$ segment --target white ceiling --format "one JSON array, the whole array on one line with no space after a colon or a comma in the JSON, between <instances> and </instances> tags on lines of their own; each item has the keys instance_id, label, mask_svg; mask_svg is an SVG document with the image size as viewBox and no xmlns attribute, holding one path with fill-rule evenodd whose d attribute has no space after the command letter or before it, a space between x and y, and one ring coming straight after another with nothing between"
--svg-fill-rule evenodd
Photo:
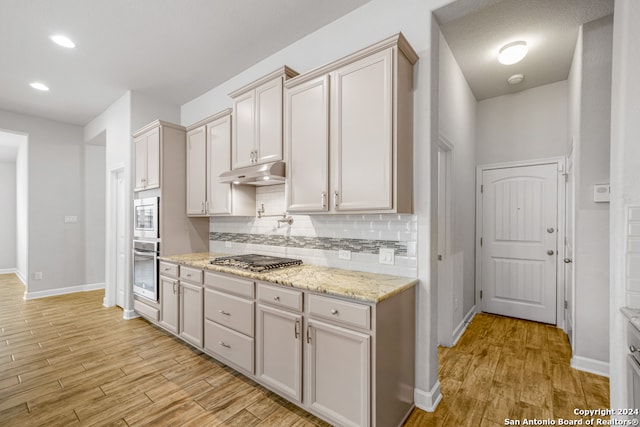
<instances>
[{"instance_id":1,"label":"white ceiling","mask_svg":"<svg viewBox=\"0 0 640 427\"><path fill-rule=\"evenodd\" d=\"M503 95L567 79L577 39L578 31L580 25L613 13L613 0L472 0L462 0L434 12L441 26L441 30L477 100ZM524 40L528 42L529 53L521 62L507 66L497 62L497 53L502 46L514 40ZM512 86L505 82L510 75L524 73L525 79L523 83ZM470 7L474 12L468 13Z\"/></svg>"},{"instance_id":2,"label":"white ceiling","mask_svg":"<svg viewBox=\"0 0 640 427\"><path fill-rule=\"evenodd\" d=\"M128 90L135 90L160 100L181 105L221 83L293 42L371 0L71 0L0 0L0 109L83 125L103 111ZM48 39L53 33L62 33L75 41L77 48L70 50L55 45ZM50 92L39 92L29 87L32 81L42 81L50 87Z\"/></svg>"}]
</instances>

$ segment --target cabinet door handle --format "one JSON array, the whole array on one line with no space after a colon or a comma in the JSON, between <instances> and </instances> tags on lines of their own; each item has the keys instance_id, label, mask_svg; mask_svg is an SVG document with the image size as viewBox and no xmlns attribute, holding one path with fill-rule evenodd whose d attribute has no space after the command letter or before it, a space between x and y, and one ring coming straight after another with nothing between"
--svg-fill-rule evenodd
<instances>
[{"instance_id":1,"label":"cabinet door handle","mask_svg":"<svg viewBox=\"0 0 640 427\"><path fill-rule=\"evenodd\" d=\"M299 338L300 334L300 329L299 331L300 325L300 321L298 320L297 319L294 325L294 336L297 340Z\"/></svg>"},{"instance_id":2,"label":"cabinet door handle","mask_svg":"<svg viewBox=\"0 0 640 427\"><path fill-rule=\"evenodd\" d=\"M280 297L279 296L275 296L273 297L274 301L278 302L280 301Z\"/></svg>"},{"instance_id":3,"label":"cabinet door handle","mask_svg":"<svg viewBox=\"0 0 640 427\"><path fill-rule=\"evenodd\" d=\"M226 316L230 316L232 314L223 310L219 310L219 313Z\"/></svg>"},{"instance_id":4,"label":"cabinet door handle","mask_svg":"<svg viewBox=\"0 0 640 427\"><path fill-rule=\"evenodd\" d=\"M337 191L334 191L334 206L337 207L339 206L339 191L335 190Z\"/></svg>"},{"instance_id":5,"label":"cabinet door handle","mask_svg":"<svg viewBox=\"0 0 640 427\"><path fill-rule=\"evenodd\" d=\"M207 215L209 212L209 202L208 199L205 203L205 209L204 211Z\"/></svg>"},{"instance_id":6,"label":"cabinet door handle","mask_svg":"<svg viewBox=\"0 0 640 427\"><path fill-rule=\"evenodd\" d=\"M173 286L173 294L176 294L176 284L174 281Z\"/></svg>"},{"instance_id":7,"label":"cabinet door handle","mask_svg":"<svg viewBox=\"0 0 640 427\"><path fill-rule=\"evenodd\" d=\"M338 310L336 309L331 309L331 314L335 316L339 315L338 314Z\"/></svg>"},{"instance_id":8,"label":"cabinet door handle","mask_svg":"<svg viewBox=\"0 0 640 427\"><path fill-rule=\"evenodd\" d=\"M306 340L309 345L311 342L311 326L309 323L307 326L307 340Z\"/></svg>"},{"instance_id":9,"label":"cabinet door handle","mask_svg":"<svg viewBox=\"0 0 640 427\"><path fill-rule=\"evenodd\" d=\"M202 202L201 207L201 212L204 213L205 213L205 209L204 202Z\"/></svg>"},{"instance_id":10,"label":"cabinet door handle","mask_svg":"<svg viewBox=\"0 0 640 427\"><path fill-rule=\"evenodd\" d=\"M327 195L325 191L324 190L321 194L322 200L322 208L326 208L327 206Z\"/></svg>"},{"instance_id":11,"label":"cabinet door handle","mask_svg":"<svg viewBox=\"0 0 640 427\"><path fill-rule=\"evenodd\" d=\"M219 341L218 344L223 347L230 349L232 347L228 344L224 342L220 341Z\"/></svg>"}]
</instances>

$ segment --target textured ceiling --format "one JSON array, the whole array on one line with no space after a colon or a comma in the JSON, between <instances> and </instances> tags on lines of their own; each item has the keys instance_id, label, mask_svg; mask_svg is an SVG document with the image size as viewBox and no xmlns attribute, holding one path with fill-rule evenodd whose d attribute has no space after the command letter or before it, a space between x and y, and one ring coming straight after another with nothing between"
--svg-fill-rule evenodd
<instances>
[{"instance_id":1,"label":"textured ceiling","mask_svg":"<svg viewBox=\"0 0 640 427\"><path fill-rule=\"evenodd\" d=\"M580 25L613 13L613 0L506 0L502 1L488 0L477 1L473 4L466 0L462 0L434 12L441 26L441 30L477 100L481 100L527 89L567 79ZM529 54L520 63L506 66L497 62L497 53L502 46L514 40L524 40L528 42ZM524 82L513 86L506 83L507 77L518 73L525 74ZM483 7L478 10L480 2ZM476 11L468 13L471 8Z\"/></svg>"},{"instance_id":2,"label":"textured ceiling","mask_svg":"<svg viewBox=\"0 0 640 427\"><path fill-rule=\"evenodd\" d=\"M364 0L56 0L0 0L0 59L0 109L49 118L60 121L83 125L103 111L128 90L135 90L157 99L181 105L299 39L369 1ZM78 44L76 49L68 50L53 44L48 37L55 33L62 33L72 38ZM51 88L50 92L37 92L27 85L33 81L42 81Z\"/></svg>"}]
</instances>

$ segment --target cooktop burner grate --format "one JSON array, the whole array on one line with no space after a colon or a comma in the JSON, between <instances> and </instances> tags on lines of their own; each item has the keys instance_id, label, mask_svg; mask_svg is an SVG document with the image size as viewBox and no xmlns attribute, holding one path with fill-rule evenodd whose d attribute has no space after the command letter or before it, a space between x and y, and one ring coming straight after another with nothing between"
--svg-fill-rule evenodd
<instances>
[{"instance_id":1,"label":"cooktop burner grate","mask_svg":"<svg viewBox=\"0 0 640 427\"><path fill-rule=\"evenodd\" d=\"M222 257L218 257L210 260L210 264L228 266L258 272L291 266L301 265L303 260L287 258L254 254L247 254L245 255L237 255Z\"/></svg>"}]
</instances>

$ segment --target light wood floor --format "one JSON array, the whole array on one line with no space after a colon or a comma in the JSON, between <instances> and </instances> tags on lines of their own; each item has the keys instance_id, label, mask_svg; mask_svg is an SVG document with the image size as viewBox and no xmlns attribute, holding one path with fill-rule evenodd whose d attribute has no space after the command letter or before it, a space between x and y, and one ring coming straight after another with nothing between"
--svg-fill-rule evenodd
<instances>
[{"instance_id":1,"label":"light wood floor","mask_svg":"<svg viewBox=\"0 0 640 427\"><path fill-rule=\"evenodd\" d=\"M23 300L24 287L14 275L0 275L0 426L87 426L91 425L112 426L324 426L328 425L195 349L141 319L123 320L120 308L102 308L103 291L94 291L27 301ZM434 414L415 409L405 426L483 426L504 425L504 418L572 418L573 408L608 408L608 380L568 368L569 347L565 336L555 328L534 323L482 314L475 318L455 348L439 348L440 376L443 399Z\"/></svg>"}]
</instances>

